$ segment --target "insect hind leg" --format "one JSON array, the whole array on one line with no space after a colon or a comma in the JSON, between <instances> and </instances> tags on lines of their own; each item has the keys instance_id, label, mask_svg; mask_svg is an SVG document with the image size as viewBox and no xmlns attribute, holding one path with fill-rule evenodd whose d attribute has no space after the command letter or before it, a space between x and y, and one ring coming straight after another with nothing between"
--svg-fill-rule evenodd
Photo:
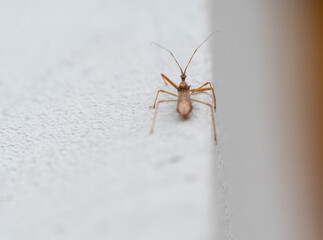
<instances>
[{"instance_id":1,"label":"insect hind leg","mask_svg":"<svg viewBox=\"0 0 323 240\"><path fill-rule=\"evenodd\" d=\"M158 102L156 106L156 109L154 115L152 124L150 132L150 134L152 134L154 130L154 127L156 119L159 106L160 103L167 102L175 102L178 100L162 100L158 101Z\"/></svg>"},{"instance_id":2,"label":"insect hind leg","mask_svg":"<svg viewBox=\"0 0 323 240\"><path fill-rule=\"evenodd\" d=\"M161 92L177 97L178 97L178 95L162 90L158 90L154 103L154 105L149 107L151 108L155 108L156 106L157 99L159 95L160 91Z\"/></svg>"},{"instance_id":3,"label":"insect hind leg","mask_svg":"<svg viewBox=\"0 0 323 240\"><path fill-rule=\"evenodd\" d=\"M196 102L209 106L211 110L212 121L214 133L214 139L217 145L217 137L216 130L215 121L214 112L211 104L201 101L193 99L191 100L195 102Z\"/></svg>"}]
</instances>

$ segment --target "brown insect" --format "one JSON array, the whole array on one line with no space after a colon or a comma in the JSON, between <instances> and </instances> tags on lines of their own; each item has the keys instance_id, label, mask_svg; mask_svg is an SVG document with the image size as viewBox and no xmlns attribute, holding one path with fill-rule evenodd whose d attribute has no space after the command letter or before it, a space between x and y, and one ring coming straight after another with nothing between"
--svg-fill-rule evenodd
<instances>
[{"instance_id":1,"label":"brown insect","mask_svg":"<svg viewBox=\"0 0 323 240\"><path fill-rule=\"evenodd\" d=\"M158 110L159 104L165 102L173 102L177 101L177 112L186 120L193 109L192 101L200 103L209 106L211 110L212 119L214 134L214 139L217 144L217 138L216 133L214 113L216 110L216 99L214 89L209 81L198 88L194 89L190 89L190 86L186 82L186 71L192 59L197 51L212 35L217 32L214 32L206 38L195 50L192 55L184 71L182 69L172 52L157 43L151 43L156 45L169 52L174 59L176 63L179 67L181 71L181 82L178 86L162 73L161 75L166 85L167 85L167 82L177 89L178 95L162 90L158 90L154 103L152 108L156 108L154 116L150 133L153 133L155 123ZM211 104L190 98L192 94L200 93L206 91L212 91L214 104L214 111ZM160 92L162 92L174 96L178 98L177 100L161 100L157 102L157 99ZM208 85L210 87L204 87Z\"/></svg>"}]
</instances>

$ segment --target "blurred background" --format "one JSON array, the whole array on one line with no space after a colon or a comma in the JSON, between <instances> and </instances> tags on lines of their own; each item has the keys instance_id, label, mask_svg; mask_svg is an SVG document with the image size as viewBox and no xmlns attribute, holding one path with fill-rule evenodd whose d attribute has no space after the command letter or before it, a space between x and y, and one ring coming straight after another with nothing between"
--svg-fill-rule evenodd
<instances>
[{"instance_id":1,"label":"blurred background","mask_svg":"<svg viewBox=\"0 0 323 240\"><path fill-rule=\"evenodd\" d=\"M232 194L233 219L236 237L244 239L322 239L322 162L323 158L322 119L322 83L322 1L298 1L212 1L211 20L215 27L221 29L222 33L219 41L213 47L213 74L215 79L218 98L222 107L218 110L223 140L223 149L230 178Z\"/></svg>"},{"instance_id":2,"label":"blurred background","mask_svg":"<svg viewBox=\"0 0 323 240\"><path fill-rule=\"evenodd\" d=\"M280 1L164 0L80 1L0 0L0 240L49 239L141 239L195 239L322 239L323 207L323 58L323 3L319 1L292 0ZM209 110L196 105L189 121L182 121L175 111L175 105L167 104L160 110L154 135L148 135L153 113L149 108L158 89L175 90L165 86L160 78L162 71L177 84L180 72L168 53L148 45L153 40L172 50L181 64L185 65L195 47L214 30L220 30L220 34L215 35L199 50L189 68L187 81L194 87L209 81L214 85L217 98L216 122L219 144L214 145ZM201 94L198 98L209 102L210 96Z\"/></svg>"}]
</instances>

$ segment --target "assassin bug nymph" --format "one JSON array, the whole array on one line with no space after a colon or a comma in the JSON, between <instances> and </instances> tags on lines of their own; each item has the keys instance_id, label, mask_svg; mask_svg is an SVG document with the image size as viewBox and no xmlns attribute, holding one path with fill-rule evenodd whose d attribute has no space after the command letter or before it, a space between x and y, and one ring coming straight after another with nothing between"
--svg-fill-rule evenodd
<instances>
[{"instance_id":1,"label":"assassin bug nymph","mask_svg":"<svg viewBox=\"0 0 323 240\"><path fill-rule=\"evenodd\" d=\"M157 114L159 105L160 103L169 102L177 102L177 111L184 119L188 118L193 108L192 101L203 104L210 107L211 111L215 142L217 143L217 138L216 133L214 113L216 110L216 99L214 89L209 81L198 88L194 89L190 89L190 86L186 82L186 71L192 59L197 51L211 36L218 32L214 32L206 38L195 50L192 55L184 71L182 69L175 57L171 51L157 43L152 43L165 50L169 52L177 64L181 71L181 82L178 86L162 73L161 75L166 85L167 85L167 82L177 89L178 95L162 90L158 90L154 103L152 108L156 108L154 116L150 133L153 132ZM192 97L190 95L200 93L205 91L212 91L213 97L214 107L214 112L211 104L190 98ZM157 99L160 92L168 94L174 96L178 98L177 100L161 100L157 102ZM210 87L204 87L208 85Z\"/></svg>"}]
</instances>

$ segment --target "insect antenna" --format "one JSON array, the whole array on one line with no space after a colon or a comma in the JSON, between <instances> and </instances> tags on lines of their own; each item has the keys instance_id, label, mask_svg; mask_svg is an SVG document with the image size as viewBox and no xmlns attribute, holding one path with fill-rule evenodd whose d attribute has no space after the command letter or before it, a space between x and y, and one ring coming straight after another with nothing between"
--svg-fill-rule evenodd
<instances>
[{"instance_id":1,"label":"insect antenna","mask_svg":"<svg viewBox=\"0 0 323 240\"><path fill-rule=\"evenodd\" d=\"M178 65L180 69L182 74L184 74L184 73L181 67L175 57L171 51L166 48L155 42L150 43L153 44L169 52L174 59L177 64Z\"/></svg>"},{"instance_id":2,"label":"insect antenna","mask_svg":"<svg viewBox=\"0 0 323 240\"><path fill-rule=\"evenodd\" d=\"M216 33L219 33L219 31L215 31L209 35L195 50L192 55L184 71L184 74L186 74L186 71L192 59L197 51L210 37Z\"/></svg>"}]
</instances>

